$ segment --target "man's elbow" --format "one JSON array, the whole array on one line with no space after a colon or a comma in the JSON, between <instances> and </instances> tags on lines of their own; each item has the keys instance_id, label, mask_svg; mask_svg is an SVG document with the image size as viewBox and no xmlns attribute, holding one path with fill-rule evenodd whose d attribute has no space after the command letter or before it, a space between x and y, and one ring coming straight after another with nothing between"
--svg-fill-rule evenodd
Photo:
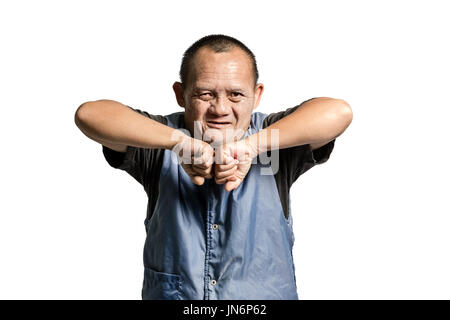
<instances>
[{"instance_id":1,"label":"man's elbow","mask_svg":"<svg viewBox=\"0 0 450 320\"><path fill-rule=\"evenodd\" d=\"M74 119L77 126L80 127L80 125L85 124L90 119L92 112L92 110L96 107L94 106L103 100L98 100L96 101L90 101L82 103L77 109L75 113Z\"/></svg>"},{"instance_id":2,"label":"man's elbow","mask_svg":"<svg viewBox=\"0 0 450 320\"><path fill-rule=\"evenodd\" d=\"M327 103L329 107L330 114L330 118L334 119L338 125L340 129L340 134L350 125L353 119L353 113L351 108L348 102L342 99L328 98L322 98L322 101Z\"/></svg>"},{"instance_id":3,"label":"man's elbow","mask_svg":"<svg viewBox=\"0 0 450 320\"><path fill-rule=\"evenodd\" d=\"M75 113L74 118L75 124L79 127L83 122L86 117L86 112L87 107L85 106L90 102L85 102L87 103L82 103L77 109Z\"/></svg>"},{"instance_id":4,"label":"man's elbow","mask_svg":"<svg viewBox=\"0 0 450 320\"><path fill-rule=\"evenodd\" d=\"M328 110L332 117L342 119L342 121L346 122L347 126L352 122L353 117L353 113L351 108L348 102L342 99L333 98L329 97L320 97L312 99L320 103L324 103L329 109Z\"/></svg>"},{"instance_id":5,"label":"man's elbow","mask_svg":"<svg viewBox=\"0 0 450 320\"><path fill-rule=\"evenodd\" d=\"M353 114L352 110L350 106L345 100L339 99L335 99L337 104L338 104L338 108L340 116L346 123L346 127L349 126L353 119Z\"/></svg>"},{"instance_id":6,"label":"man's elbow","mask_svg":"<svg viewBox=\"0 0 450 320\"><path fill-rule=\"evenodd\" d=\"M74 120L77 127L81 129L85 128L90 121L92 121L93 117L93 112L95 109L98 101L87 101L89 102L82 103L77 109L74 116Z\"/></svg>"}]
</instances>

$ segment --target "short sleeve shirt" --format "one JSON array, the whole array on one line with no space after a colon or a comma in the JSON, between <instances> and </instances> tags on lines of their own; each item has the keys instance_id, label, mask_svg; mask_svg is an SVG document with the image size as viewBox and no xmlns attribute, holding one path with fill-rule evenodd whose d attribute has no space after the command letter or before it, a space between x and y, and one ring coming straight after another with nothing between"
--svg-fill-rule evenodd
<instances>
[{"instance_id":1,"label":"short sleeve shirt","mask_svg":"<svg viewBox=\"0 0 450 320\"><path fill-rule=\"evenodd\" d=\"M155 208L158 197L158 189L159 179L162 163L164 153L164 149L153 149L128 146L126 152L118 152L103 146L103 153L106 160L113 168L124 170L142 185L148 196L148 213L151 215ZM280 199L286 219L289 217L289 205L290 197L289 192L292 185L299 177L315 165L324 163L328 160L335 144L335 139L318 149L312 150L309 144L283 149L279 150L279 167L274 176L276 183ZM299 105L276 113L268 114L263 123L263 128L267 127L293 112L304 104L306 101ZM128 107L144 116L161 123L167 125L167 119L161 115L153 115L143 111L128 106ZM147 220L151 217L147 215Z\"/></svg>"}]
</instances>

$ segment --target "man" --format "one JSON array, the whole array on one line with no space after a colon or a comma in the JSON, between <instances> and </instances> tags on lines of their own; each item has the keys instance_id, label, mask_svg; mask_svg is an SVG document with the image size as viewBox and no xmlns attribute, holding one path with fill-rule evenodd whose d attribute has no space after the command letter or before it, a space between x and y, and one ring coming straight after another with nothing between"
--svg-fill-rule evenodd
<instances>
[{"instance_id":1,"label":"man","mask_svg":"<svg viewBox=\"0 0 450 320\"><path fill-rule=\"evenodd\" d=\"M181 82L175 82L173 86L177 101L184 111L164 116L155 115L109 100L100 100L83 103L76 112L75 119L77 126L90 138L102 144L105 158L112 167L124 170L142 184L148 196L147 216L145 222L147 237L144 249L144 280L142 292L142 299L298 299L292 253L294 238L289 201L289 188L298 177L315 165L326 162L333 149L336 137L342 134L352 121L352 110L344 100L325 98L311 99L294 108L269 115L252 111L258 106L264 87L258 80L258 71L254 55L244 44L234 38L222 35L211 35L198 40L184 54L180 71ZM275 164L266 162L268 153Z\"/></svg>"}]
</instances>

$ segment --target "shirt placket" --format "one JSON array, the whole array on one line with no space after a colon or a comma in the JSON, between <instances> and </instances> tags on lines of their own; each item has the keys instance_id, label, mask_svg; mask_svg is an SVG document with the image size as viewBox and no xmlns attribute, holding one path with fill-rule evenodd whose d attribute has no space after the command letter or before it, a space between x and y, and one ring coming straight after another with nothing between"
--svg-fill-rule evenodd
<instances>
[{"instance_id":1,"label":"shirt placket","mask_svg":"<svg viewBox=\"0 0 450 320\"><path fill-rule=\"evenodd\" d=\"M205 300L217 300L217 290L218 281L215 277L215 272L214 267L211 262L211 258L212 254L216 253L215 250L217 250L218 224L215 223L216 214L214 210L214 199L213 184L212 180L207 180L206 196L207 200L207 211L205 224L206 228L206 243L205 266L204 276L205 288Z\"/></svg>"}]
</instances>

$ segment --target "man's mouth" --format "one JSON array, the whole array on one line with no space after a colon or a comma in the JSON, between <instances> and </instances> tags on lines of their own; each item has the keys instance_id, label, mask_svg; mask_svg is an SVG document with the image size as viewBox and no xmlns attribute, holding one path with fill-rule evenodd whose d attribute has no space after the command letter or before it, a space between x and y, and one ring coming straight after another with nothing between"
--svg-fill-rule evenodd
<instances>
[{"instance_id":1,"label":"man's mouth","mask_svg":"<svg viewBox=\"0 0 450 320\"><path fill-rule=\"evenodd\" d=\"M208 126L208 127L213 128L220 129L228 127L230 124L231 126L231 122L221 121L208 121L206 122Z\"/></svg>"}]
</instances>

